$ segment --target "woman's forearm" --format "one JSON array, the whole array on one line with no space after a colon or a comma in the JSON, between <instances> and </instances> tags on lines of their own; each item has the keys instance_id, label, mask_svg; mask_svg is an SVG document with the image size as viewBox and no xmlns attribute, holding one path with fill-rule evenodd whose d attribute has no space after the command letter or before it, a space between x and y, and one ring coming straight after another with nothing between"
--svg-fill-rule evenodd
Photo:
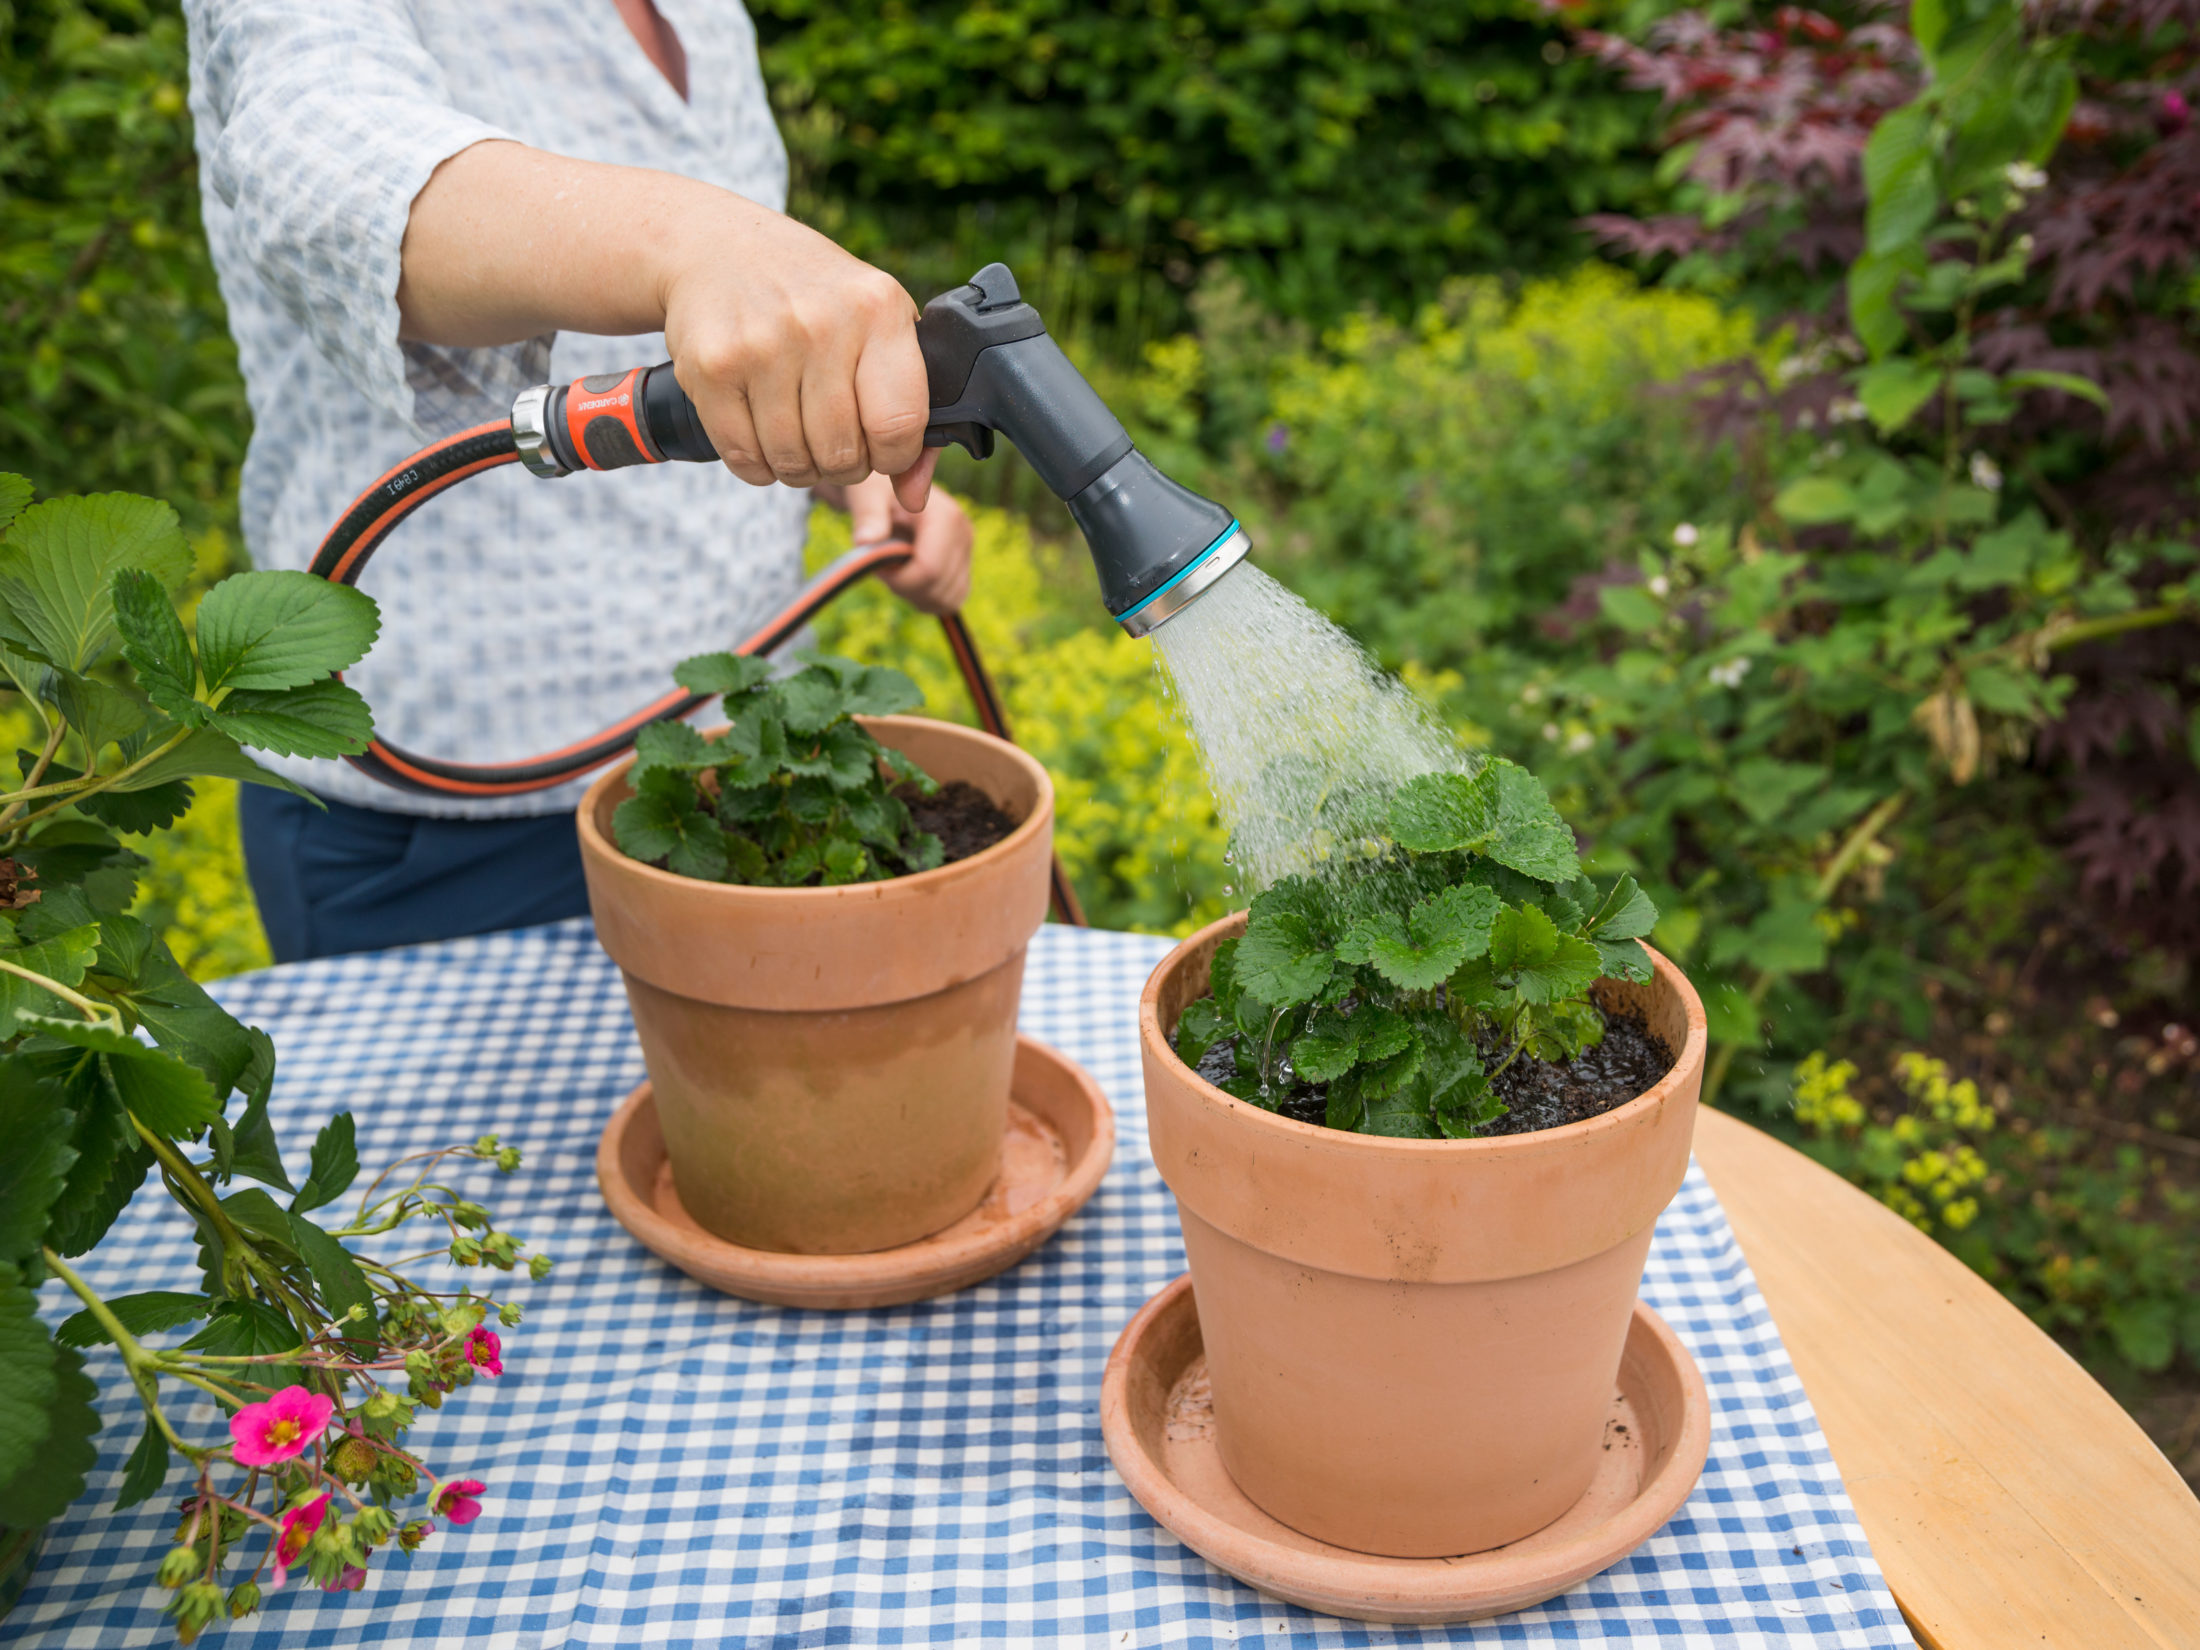
<instances>
[{"instance_id":1,"label":"woman's forearm","mask_svg":"<svg viewBox=\"0 0 2200 1650\"><path fill-rule=\"evenodd\" d=\"M914 332L915 305L897 282L796 221L721 188L665 172L576 161L505 140L467 147L441 164L413 203L403 246L398 300L403 337L452 347L500 345L559 330L618 336L663 330L677 375L730 469L752 483L854 482L873 472L908 477L904 503L921 509L924 484L916 475L929 397Z\"/></svg>"},{"instance_id":2,"label":"woman's forearm","mask_svg":"<svg viewBox=\"0 0 2200 1650\"><path fill-rule=\"evenodd\" d=\"M723 189L670 173L575 160L513 142L482 142L446 159L414 201L404 241L398 300L404 338L451 346L499 346L557 329L618 336L663 328L668 274L705 237L733 243L774 214Z\"/></svg>"}]
</instances>

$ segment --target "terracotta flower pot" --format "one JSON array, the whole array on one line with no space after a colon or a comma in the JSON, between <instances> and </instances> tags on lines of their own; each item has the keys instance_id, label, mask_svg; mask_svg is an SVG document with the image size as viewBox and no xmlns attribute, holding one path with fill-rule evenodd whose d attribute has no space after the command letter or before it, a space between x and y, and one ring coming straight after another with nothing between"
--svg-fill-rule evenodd
<instances>
[{"instance_id":1,"label":"terracotta flower pot","mask_svg":"<svg viewBox=\"0 0 2200 1650\"><path fill-rule=\"evenodd\" d=\"M613 809L630 794L624 764L596 780L578 810L580 841L597 936L623 973L682 1205L706 1229L747 1248L809 1254L863 1253L909 1243L951 1225L979 1204L996 1174L1005 1131L1025 947L1047 911L1053 790L1044 768L1021 750L981 732L922 717L863 718L870 732L942 782L970 781L1019 824L1008 838L961 862L887 881L828 888L776 889L699 882L624 856L610 834Z\"/></svg>"},{"instance_id":2,"label":"terracotta flower pot","mask_svg":"<svg viewBox=\"0 0 2200 1650\"><path fill-rule=\"evenodd\" d=\"M1654 1223L1685 1175L1707 1038L1703 1008L1685 977L1661 956L1649 985L1601 984L1605 1004L1638 1008L1679 1059L1655 1088L1600 1117L1549 1131L1471 1141L1403 1141L1303 1125L1233 1098L1188 1070L1166 1043L1184 1006L1206 993L1213 947L1243 930L1242 913L1186 939L1153 973L1141 1001L1140 1030L1152 1150L1159 1172L1176 1194L1208 1363L1221 1459L1240 1490L1277 1520L1330 1545L1398 1558L1461 1555L1510 1543L1558 1519L1591 1481Z\"/></svg>"}]
</instances>

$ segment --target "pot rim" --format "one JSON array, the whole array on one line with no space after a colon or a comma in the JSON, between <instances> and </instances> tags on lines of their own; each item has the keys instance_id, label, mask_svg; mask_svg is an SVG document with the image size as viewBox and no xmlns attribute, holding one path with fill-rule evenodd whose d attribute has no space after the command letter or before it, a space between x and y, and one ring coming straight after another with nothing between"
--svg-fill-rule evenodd
<instances>
[{"instance_id":1,"label":"pot rim","mask_svg":"<svg viewBox=\"0 0 2200 1650\"><path fill-rule=\"evenodd\" d=\"M1528 1133L1468 1139L1408 1139L1333 1129L1288 1118L1243 1101L1212 1084L1182 1060L1159 1026L1158 1002L1163 979L1195 948L1241 932L1249 912L1232 912L1181 941L1153 970L1139 1000L1140 1041L1169 1059L1205 1102L1237 1116L1245 1126L1279 1131L1281 1140L1319 1141L1327 1148L1382 1158L1435 1151L1492 1156L1527 1153L1582 1141L1597 1133L1619 1129L1672 1099L1692 1072L1701 1071L1708 1043L1708 1026L1703 1004L1685 974L1659 951L1638 940L1654 965L1655 975L1681 998L1688 1031L1671 1067L1659 1082L1626 1102L1590 1118Z\"/></svg>"},{"instance_id":2,"label":"pot rim","mask_svg":"<svg viewBox=\"0 0 2200 1650\"><path fill-rule=\"evenodd\" d=\"M918 893L965 878L1016 851L1040 830L1051 831L1053 796L1052 780L1044 765L1023 748L980 729L927 716L891 715L852 718L888 745L881 731L910 725L947 732L1007 753L1035 779L1038 791L1034 806L1006 837L972 855L928 870L871 882L792 888L714 882L683 876L632 858L597 827L595 817L599 796L631 770L638 758L631 754L599 775L584 793L576 814L584 854L592 854L624 874L669 885L754 900L796 902L851 895L884 888L905 889ZM700 730L707 738L723 732L729 723Z\"/></svg>"}]
</instances>

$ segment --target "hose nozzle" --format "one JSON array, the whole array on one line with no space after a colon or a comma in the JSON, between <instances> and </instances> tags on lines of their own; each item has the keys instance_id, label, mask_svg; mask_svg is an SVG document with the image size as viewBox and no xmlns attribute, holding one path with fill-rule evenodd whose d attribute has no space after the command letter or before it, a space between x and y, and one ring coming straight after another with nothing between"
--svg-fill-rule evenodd
<instances>
[{"instance_id":1,"label":"hose nozzle","mask_svg":"<svg viewBox=\"0 0 2200 1650\"><path fill-rule=\"evenodd\" d=\"M960 444L981 460L991 455L995 431L1009 438L1067 508L1088 542L1106 608L1129 635L1144 636L1198 598L1250 552L1250 540L1230 511L1174 482L1137 451L1121 424L1059 348L1005 266L996 263L926 304L916 330L928 371L931 406L926 445Z\"/></svg>"}]
</instances>

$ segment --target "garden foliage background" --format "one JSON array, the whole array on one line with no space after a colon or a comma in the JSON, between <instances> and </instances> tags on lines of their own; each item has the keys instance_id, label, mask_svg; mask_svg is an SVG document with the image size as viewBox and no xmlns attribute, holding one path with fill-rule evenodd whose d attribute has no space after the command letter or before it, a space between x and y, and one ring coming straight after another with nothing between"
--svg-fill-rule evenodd
<instances>
[{"instance_id":1,"label":"garden foliage background","mask_svg":"<svg viewBox=\"0 0 2200 1650\"><path fill-rule=\"evenodd\" d=\"M1602 870L1632 869L1667 913L1656 938L1704 987L1719 1044L1720 1100L1795 1140L1948 1243L2089 1361L2200 1481L2200 690L2192 479L2200 470L2200 165L2193 0L1760 10L1396 0L755 1L767 72L797 166L797 211L926 293L1002 256L1163 467L1241 511L1267 565L1438 701L1462 738L1542 772ZM177 505L209 578L235 564L234 488L249 421L197 223L181 25L173 0L0 0L0 462L53 492L128 488ZM1229 871L1195 759L1154 694L1147 653L1106 626L1063 513L1011 455L981 467L951 453L946 479L981 505L972 614L1021 735L1059 777L1062 850L1095 921L1178 933L1230 907ZM211 785L180 829L153 842L147 906L202 978L266 960L236 856L233 795ZM941 714L965 714L933 628L866 590L831 612L828 645L910 667ZM1875 300L1872 271L1942 282L1945 302ZM843 530L820 515L814 557Z\"/></svg>"}]
</instances>

